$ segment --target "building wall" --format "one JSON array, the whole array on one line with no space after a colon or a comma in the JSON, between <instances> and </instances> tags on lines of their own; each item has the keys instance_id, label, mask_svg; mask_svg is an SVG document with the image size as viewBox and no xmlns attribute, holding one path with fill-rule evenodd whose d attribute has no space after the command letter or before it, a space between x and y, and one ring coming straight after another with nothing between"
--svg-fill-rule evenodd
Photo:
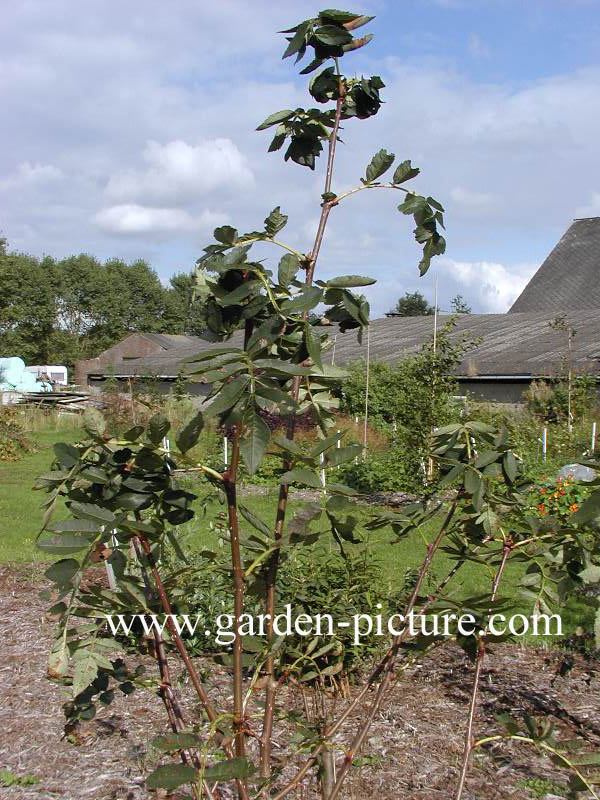
<instances>
[{"instance_id":1,"label":"building wall","mask_svg":"<svg viewBox=\"0 0 600 800\"><path fill-rule=\"evenodd\" d=\"M185 385L185 392L201 402L203 397L207 396L212 388L212 384L205 384L189 382ZM164 394L168 394L174 390L175 384L175 380L153 380L151 381L152 390ZM90 377L88 383L91 390L95 392L101 392L106 379L101 379L94 377ZM129 394L129 385L127 379L118 379L121 386L120 390L125 394ZM137 391L143 392L143 384L141 380L133 378L134 384Z\"/></svg>"},{"instance_id":2,"label":"building wall","mask_svg":"<svg viewBox=\"0 0 600 800\"><path fill-rule=\"evenodd\" d=\"M91 372L109 372L112 365L124 358L132 358L146 356L164 352L161 346L139 333L134 333L112 347L104 351L96 358L76 362L74 366L74 382L78 385L86 387L88 382L87 375Z\"/></svg>"},{"instance_id":3,"label":"building wall","mask_svg":"<svg viewBox=\"0 0 600 800\"><path fill-rule=\"evenodd\" d=\"M530 380L513 381L501 380L496 381L492 380L487 381L463 379L459 378L460 393L470 395L476 400L484 402L501 403L507 403L514 404L523 402L523 394L530 385Z\"/></svg>"}]
</instances>

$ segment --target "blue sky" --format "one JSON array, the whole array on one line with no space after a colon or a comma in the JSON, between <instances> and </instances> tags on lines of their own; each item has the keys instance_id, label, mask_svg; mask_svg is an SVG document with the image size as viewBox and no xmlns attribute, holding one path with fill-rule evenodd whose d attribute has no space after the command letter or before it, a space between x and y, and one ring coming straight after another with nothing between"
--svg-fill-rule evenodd
<instances>
[{"instance_id":1,"label":"blue sky","mask_svg":"<svg viewBox=\"0 0 600 800\"><path fill-rule=\"evenodd\" d=\"M191 269L216 224L230 223L241 229L254 229L276 204L289 214L288 238L299 249L309 249L316 219L324 164L313 174L266 152L270 135L254 132L255 125L276 109L311 104L291 60L281 61L282 39L274 32L311 15L320 7L304 0L223 0L219 1L107 0L18 0L4 8L0 40L0 79L4 119L0 134L0 229L15 249L61 256L83 251L102 257L147 258L165 282L174 271ZM432 300L435 275L439 278L441 307L460 292L478 312L504 312L574 217L600 215L600 0L371 0L351 10L375 14L372 45L344 58L346 71L383 76L385 106L375 119L347 123L333 187L341 190L355 185L373 153L382 146L422 167L415 189L438 198L446 206L448 249L431 274L420 280L410 221L399 216L388 193L362 193L334 212L320 267L323 275L361 271L379 279L368 293L375 316L384 313L404 291L420 290Z\"/></svg>"}]
</instances>

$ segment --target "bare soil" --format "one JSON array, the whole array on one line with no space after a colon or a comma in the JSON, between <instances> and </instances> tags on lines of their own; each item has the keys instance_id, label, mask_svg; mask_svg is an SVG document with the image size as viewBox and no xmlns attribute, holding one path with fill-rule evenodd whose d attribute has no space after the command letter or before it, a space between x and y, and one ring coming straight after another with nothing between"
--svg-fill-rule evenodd
<instances>
[{"instance_id":1,"label":"bare soil","mask_svg":"<svg viewBox=\"0 0 600 800\"><path fill-rule=\"evenodd\" d=\"M18 776L33 775L40 780L36 785L0 788L1 799L44 800L141 800L148 796L143 779L158 761L149 740L167 730L162 702L151 693L138 691L127 697L117 696L113 704L76 730L76 745L63 738L65 689L45 679L45 666L54 626L44 615L45 602L37 595L46 583L38 568L0 568L0 769L9 769ZM401 676L373 725L362 753L364 766L354 767L342 795L347 800L374 798L381 800L452 800L461 755L472 668L462 652L451 644ZM564 654L560 650L510 646L498 647L485 664L475 728L476 737L499 730L494 715L505 711L518 718L522 713L548 714L563 738L583 737L592 751L600 744L600 711L597 700L600 677L597 663L573 655L573 667L564 676ZM465 800L527 800L538 797L566 796L567 775L534 749L502 744L486 755L477 755L468 780ZM227 673L212 668L211 691L218 704L229 702ZM188 718L194 716L195 700L186 681L179 691ZM360 709L347 722L339 736L340 744L348 739L364 711ZM315 798L314 786L306 785L294 796L306 800ZM292 704L298 700L290 695L282 701Z\"/></svg>"}]
</instances>

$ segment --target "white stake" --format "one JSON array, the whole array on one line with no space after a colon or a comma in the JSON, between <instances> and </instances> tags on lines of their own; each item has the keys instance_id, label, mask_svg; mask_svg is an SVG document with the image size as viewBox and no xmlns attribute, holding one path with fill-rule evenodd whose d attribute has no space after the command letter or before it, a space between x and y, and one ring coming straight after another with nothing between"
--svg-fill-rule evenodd
<instances>
[{"instance_id":1,"label":"white stake","mask_svg":"<svg viewBox=\"0 0 600 800\"><path fill-rule=\"evenodd\" d=\"M113 568L106 558L105 561L105 566L109 587L112 591L116 591L117 587L116 580ZM115 535L113 530L110 537L109 542L114 550L118 546L118 542Z\"/></svg>"},{"instance_id":2,"label":"white stake","mask_svg":"<svg viewBox=\"0 0 600 800\"><path fill-rule=\"evenodd\" d=\"M321 467L320 472L320 478L323 489L325 489L326 483L326 478L325 465L324 467L325 462L325 458L324 453L320 453L319 459Z\"/></svg>"},{"instance_id":3,"label":"white stake","mask_svg":"<svg viewBox=\"0 0 600 800\"><path fill-rule=\"evenodd\" d=\"M592 423L591 445L591 449L592 453L594 453L596 448L596 443L597 423L595 422Z\"/></svg>"},{"instance_id":4,"label":"white stake","mask_svg":"<svg viewBox=\"0 0 600 800\"><path fill-rule=\"evenodd\" d=\"M542 452L543 460L546 461L547 451L547 429L548 428L544 427L542 433Z\"/></svg>"},{"instance_id":5,"label":"white stake","mask_svg":"<svg viewBox=\"0 0 600 800\"><path fill-rule=\"evenodd\" d=\"M224 463L227 468L228 465L228 439L226 434L225 433L223 440L223 449Z\"/></svg>"}]
</instances>

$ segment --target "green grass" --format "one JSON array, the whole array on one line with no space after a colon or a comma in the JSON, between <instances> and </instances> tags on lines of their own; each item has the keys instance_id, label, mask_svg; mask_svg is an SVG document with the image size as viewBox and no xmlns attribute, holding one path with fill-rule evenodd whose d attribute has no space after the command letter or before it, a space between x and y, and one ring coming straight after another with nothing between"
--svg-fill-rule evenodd
<instances>
[{"instance_id":1,"label":"green grass","mask_svg":"<svg viewBox=\"0 0 600 800\"><path fill-rule=\"evenodd\" d=\"M44 556L35 548L35 539L41 526L43 511L39 508L46 496L41 492L31 491L37 476L49 471L53 456L52 447L57 441L74 442L80 437L81 431L72 428L62 430L45 430L30 434L30 438L37 444L38 450L15 462L0 462L0 563L42 561Z\"/></svg>"},{"instance_id":2,"label":"green grass","mask_svg":"<svg viewBox=\"0 0 600 800\"><path fill-rule=\"evenodd\" d=\"M16 462L0 463L0 563L21 562L42 562L47 559L35 546L35 538L40 528L42 517L40 506L46 495L32 490L36 477L48 471L53 457L52 446L59 441L76 442L82 433L77 429L41 431L31 435L40 449ZM425 555L426 540L431 541L437 529L434 521L396 544L395 537L389 527L368 535L367 545L382 563L384 585L380 588L382 592L395 585L401 585L406 572L419 567ZM216 535L210 531L209 524L224 508L215 502L211 504L205 517L199 514L180 529L179 534L187 546L200 549L216 542ZM467 563L450 585L460 594L477 594L489 589L492 576L490 570L483 565ZM276 508L276 488L261 495L242 495L243 501L253 512L267 521ZM528 608L515 591L516 585L522 572L522 566L508 564L500 595L512 597L515 603L514 613L527 613ZM433 563L433 585L449 571L454 563L443 553L438 551ZM570 630L582 622L583 609L572 603L572 608L563 609L564 628ZM205 484L188 481L186 487L200 495L206 494ZM314 550L315 563L319 561L326 549L335 545L329 543ZM377 510L363 506L360 513L365 519ZM300 503L292 500L289 510L290 517ZM61 516L61 503L56 512Z\"/></svg>"}]
</instances>

